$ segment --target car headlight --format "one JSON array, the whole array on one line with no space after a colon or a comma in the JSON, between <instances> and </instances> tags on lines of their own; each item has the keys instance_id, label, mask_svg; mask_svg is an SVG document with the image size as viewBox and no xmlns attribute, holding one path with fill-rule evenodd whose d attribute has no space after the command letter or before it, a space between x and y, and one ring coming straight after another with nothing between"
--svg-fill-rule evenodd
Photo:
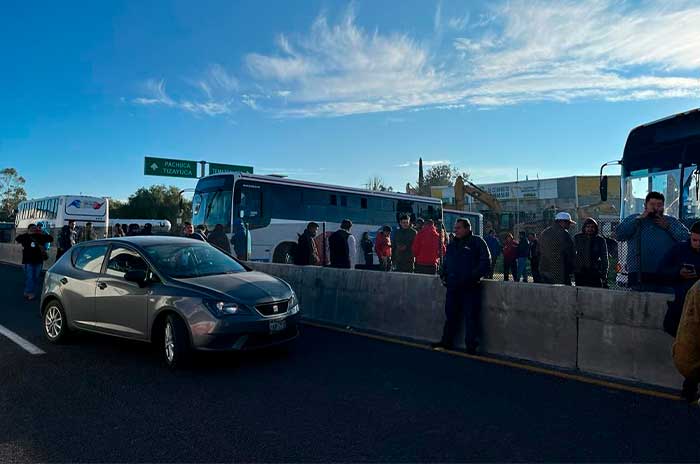
<instances>
[{"instance_id":1,"label":"car headlight","mask_svg":"<svg viewBox=\"0 0 700 464\"><path fill-rule=\"evenodd\" d=\"M245 308L237 303L227 302L211 300L204 300L204 305L216 316L234 315L239 314L245 312Z\"/></svg>"},{"instance_id":2,"label":"car headlight","mask_svg":"<svg viewBox=\"0 0 700 464\"><path fill-rule=\"evenodd\" d=\"M299 306L298 300L294 292L288 303L288 313L292 315L298 313L300 309Z\"/></svg>"}]
</instances>

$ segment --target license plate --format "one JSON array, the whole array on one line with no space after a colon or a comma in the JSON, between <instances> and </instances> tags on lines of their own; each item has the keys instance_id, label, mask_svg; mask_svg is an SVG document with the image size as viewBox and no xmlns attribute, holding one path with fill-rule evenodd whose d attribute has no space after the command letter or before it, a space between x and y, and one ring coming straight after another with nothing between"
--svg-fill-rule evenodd
<instances>
[{"instance_id":1,"label":"license plate","mask_svg":"<svg viewBox=\"0 0 700 464\"><path fill-rule=\"evenodd\" d=\"M270 321L269 325L270 331L271 332L278 332L283 331L286 327L286 320L284 319L280 319L282 320L278 320Z\"/></svg>"}]
</instances>

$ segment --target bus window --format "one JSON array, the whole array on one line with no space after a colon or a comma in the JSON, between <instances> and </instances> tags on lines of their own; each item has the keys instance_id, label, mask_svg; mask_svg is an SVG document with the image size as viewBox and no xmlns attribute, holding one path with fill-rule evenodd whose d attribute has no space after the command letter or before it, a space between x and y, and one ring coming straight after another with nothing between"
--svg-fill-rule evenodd
<instances>
[{"instance_id":1,"label":"bus window","mask_svg":"<svg viewBox=\"0 0 700 464\"><path fill-rule=\"evenodd\" d=\"M360 208L363 209L367 209L368 207L368 205L367 198L361 198L360 201Z\"/></svg>"},{"instance_id":2,"label":"bus window","mask_svg":"<svg viewBox=\"0 0 700 464\"><path fill-rule=\"evenodd\" d=\"M347 207L348 205L348 200L347 196L341 196L340 199L340 206L343 207Z\"/></svg>"},{"instance_id":3,"label":"bus window","mask_svg":"<svg viewBox=\"0 0 700 464\"><path fill-rule=\"evenodd\" d=\"M244 184L241 189L240 201L238 211L243 212L243 219L251 224L257 224L261 222L262 216L262 190L259 185L246 185Z\"/></svg>"}]
</instances>

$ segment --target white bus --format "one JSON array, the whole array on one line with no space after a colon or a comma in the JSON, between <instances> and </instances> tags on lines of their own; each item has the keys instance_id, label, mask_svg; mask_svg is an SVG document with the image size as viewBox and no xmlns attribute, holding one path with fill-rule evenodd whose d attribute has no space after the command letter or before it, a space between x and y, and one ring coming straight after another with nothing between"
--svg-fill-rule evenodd
<instances>
[{"instance_id":1,"label":"white bus","mask_svg":"<svg viewBox=\"0 0 700 464\"><path fill-rule=\"evenodd\" d=\"M440 199L387 192L378 192L346 187L314 183L269 176L240 173L216 174L199 179L192 203L194 225L205 224L210 231L218 224L222 224L230 237L235 219L241 217L248 227L251 252L249 259L255 261L291 263L299 234L303 233L308 222L317 222L321 227L319 233L321 240L339 228L340 223L344 218L353 221L352 233L358 244L355 262L359 264L363 263L360 241L364 232L368 232L373 241L378 230L383 226L396 227L400 216L408 214L414 222L417 218L442 220L442 203ZM325 248L319 247L321 254Z\"/></svg>"},{"instance_id":2,"label":"white bus","mask_svg":"<svg viewBox=\"0 0 700 464\"><path fill-rule=\"evenodd\" d=\"M41 223L46 231L52 234L56 240L63 225L68 225L68 221L73 220L79 228L84 227L86 223L91 222L96 237L101 238L105 236L106 228L109 223L109 199L101 197L63 195L29 200L21 202L18 206L15 222L16 234L26 233L29 225Z\"/></svg>"},{"instance_id":3,"label":"white bus","mask_svg":"<svg viewBox=\"0 0 700 464\"><path fill-rule=\"evenodd\" d=\"M444 224L448 233L452 232L457 219L465 218L470 220L472 227L472 231L474 235L483 236L484 232L483 227L483 215L480 213L455 210L445 209L443 210L444 220Z\"/></svg>"}]
</instances>

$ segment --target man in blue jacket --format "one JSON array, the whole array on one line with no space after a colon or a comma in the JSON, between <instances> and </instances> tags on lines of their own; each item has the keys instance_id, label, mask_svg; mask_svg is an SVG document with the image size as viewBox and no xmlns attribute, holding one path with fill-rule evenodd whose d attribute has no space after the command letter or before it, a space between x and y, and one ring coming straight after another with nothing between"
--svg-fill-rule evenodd
<instances>
[{"instance_id":1,"label":"man in blue jacket","mask_svg":"<svg viewBox=\"0 0 700 464\"><path fill-rule=\"evenodd\" d=\"M664 214L665 208L665 196L658 192L650 192L645 199L645 208L643 214L635 214L628 217L617 227L616 232L618 242L627 242L627 270L629 274L629 284L633 289L643 291L664 291L664 277L659 271L662 259L677 243L687 241L689 237L689 230L676 218Z\"/></svg>"},{"instance_id":2,"label":"man in blue jacket","mask_svg":"<svg viewBox=\"0 0 700 464\"><path fill-rule=\"evenodd\" d=\"M663 259L658 271L665 276L667 284L672 285L676 299L669 303L663 326L665 331L675 337L681 317L687 293L690 289L700 278L700 222L696 222L690 229L690 240L674 245Z\"/></svg>"},{"instance_id":3,"label":"man in blue jacket","mask_svg":"<svg viewBox=\"0 0 700 464\"><path fill-rule=\"evenodd\" d=\"M485 241L480 237L473 235L471 229L471 224L468 219L461 218L456 221L454 228L454 240L448 245L441 275L443 283L447 289L445 306L446 320L441 341L432 345L434 348L453 349L455 336L457 335L459 321L462 316L465 322L465 343L467 353L474 354L478 347L478 312L480 308L480 280L489 274L491 263L491 257L489 249Z\"/></svg>"}]
</instances>

